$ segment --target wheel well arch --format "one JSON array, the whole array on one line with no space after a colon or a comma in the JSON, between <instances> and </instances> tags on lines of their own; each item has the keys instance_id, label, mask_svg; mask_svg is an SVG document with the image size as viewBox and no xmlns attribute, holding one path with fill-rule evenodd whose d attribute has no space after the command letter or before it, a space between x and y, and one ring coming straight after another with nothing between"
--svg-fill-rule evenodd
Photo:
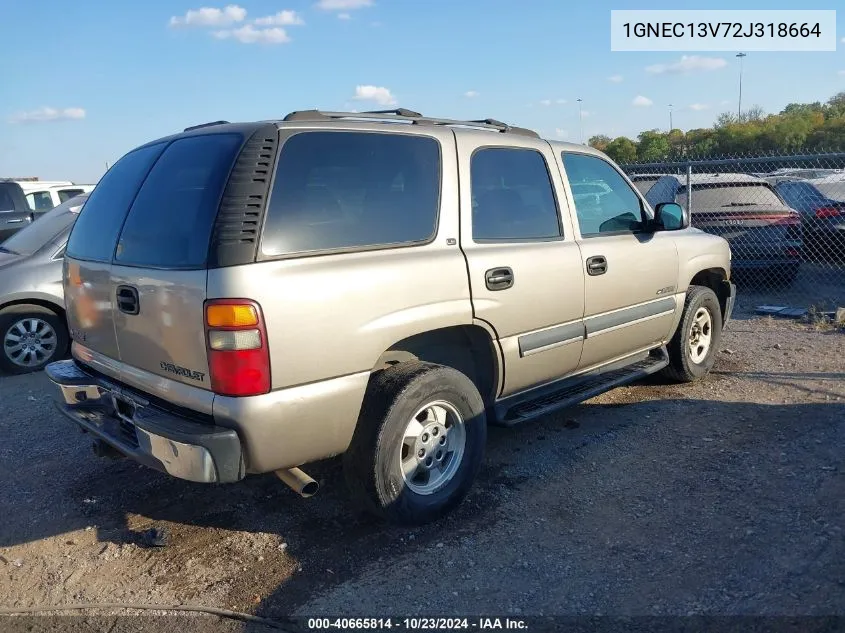
<instances>
[{"instance_id":1,"label":"wheel well arch","mask_svg":"<svg viewBox=\"0 0 845 633\"><path fill-rule=\"evenodd\" d=\"M21 306L32 305L41 307L49 310L58 315L66 324L66 312L65 308L53 302L47 300L36 298L27 298L23 299L16 299L0 304L0 312L16 306Z\"/></svg>"},{"instance_id":2,"label":"wheel well arch","mask_svg":"<svg viewBox=\"0 0 845 633\"><path fill-rule=\"evenodd\" d=\"M382 353L371 370L375 372L399 363L418 360L451 367L463 373L473 381L486 404L492 404L497 393L501 374L500 359L495 341L486 329L478 325L462 325L437 329L410 336L395 343Z\"/></svg>"},{"instance_id":3,"label":"wheel well arch","mask_svg":"<svg viewBox=\"0 0 845 633\"><path fill-rule=\"evenodd\" d=\"M718 297L723 318L726 314L728 298L730 294L730 289L727 283L728 279L727 272L721 268L708 268L698 272L693 276L688 285L704 286L710 288Z\"/></svg>"}]
</instances>

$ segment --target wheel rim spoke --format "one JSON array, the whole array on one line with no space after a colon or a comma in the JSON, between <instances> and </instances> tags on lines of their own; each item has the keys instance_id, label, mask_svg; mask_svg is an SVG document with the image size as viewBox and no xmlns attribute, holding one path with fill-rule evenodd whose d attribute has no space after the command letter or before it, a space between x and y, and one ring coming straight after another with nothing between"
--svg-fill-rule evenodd
<instances>
[{"instance_id":1,"label":"wheel rim spoke","mask_svg":"<svg viewBox=\"0 0 845 633\"><path fill-rule=\"evenodd\" d=\"M466 443L466 430L461 416L453 405L444 401L436 401L420 408L417 413L408 423L403 435L399 461L405 485L412 492L422 495L432 494L447 484L455 475L462 460Z\"/></svg>"},{"instance_id":2,"label":"wheel rim spoke","mask_svg":"<svg viewBox=\"0 0 845 633\"><path fill-rule=\"evenodd\" d=\"M36 317L25 317L12 325L6 332L3 338L3 350L7 358L20 367L32 368L42 364L54 354L58 344L58 338L56 332L49 322Z\"/></svg>"}]
</instances>

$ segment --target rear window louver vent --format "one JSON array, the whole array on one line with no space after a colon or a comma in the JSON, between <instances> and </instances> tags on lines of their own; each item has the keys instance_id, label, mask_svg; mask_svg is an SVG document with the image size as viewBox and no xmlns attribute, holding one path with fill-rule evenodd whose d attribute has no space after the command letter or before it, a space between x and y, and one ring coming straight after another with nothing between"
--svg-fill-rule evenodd
<instances>
[{"instance_id":1,"label":"rear window louver vent","mask_svg":"<svg viewBox=\"0 0 845 633\"><path fill-rule=\"evenodd\" d=\"M260 129L246 142L233 168L222 197L212 236L209 263L210 268L247 264L255 260L258 241L275 164L278 141L278 131L275 126L268 126Z\"/></svg>"}]
</instances>

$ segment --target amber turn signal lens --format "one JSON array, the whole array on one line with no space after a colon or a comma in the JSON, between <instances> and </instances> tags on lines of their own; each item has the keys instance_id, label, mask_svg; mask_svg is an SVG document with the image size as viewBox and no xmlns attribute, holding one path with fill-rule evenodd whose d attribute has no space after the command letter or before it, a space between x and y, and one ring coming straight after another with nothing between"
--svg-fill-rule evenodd
<instances>
[{"instance_id":1,"label":"amber turn signal lens","mask_svg":"<svg viewBox=\"0 0 845 633\"><path fill-rule=\"evenodd\" d=\"M207 306L206 316L207 325L212 328L219 327L243 327L254 326L259 323L258 315L255 307L251 305L235 304L216 304Z\"/></svg>"}]
</instances>

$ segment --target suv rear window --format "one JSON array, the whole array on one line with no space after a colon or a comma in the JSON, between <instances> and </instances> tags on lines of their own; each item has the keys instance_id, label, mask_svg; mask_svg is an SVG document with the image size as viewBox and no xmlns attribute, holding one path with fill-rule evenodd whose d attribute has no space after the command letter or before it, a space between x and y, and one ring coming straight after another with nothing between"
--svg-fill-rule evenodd
<instances>
[{"instance_id":1,"label":"suv rear window","mask_svg":"<svg viewBox=\"0 0 845 633\"><path fill-rule=\"evenodd\" d=\"M72 231L68 242L67 253L70 257L90 261L111 262L118 236L129 206L134 198L139 186L164 148L165 142L132 151L117 161L103 177L87 201Z\"/></svg>"},{"instance_id":2,"label":"suv rear window","mask_svg":"<svg viewBox=\"0 0 845 633\"><path fill-rule=\"evenodd\" d=\"M427 242L436 232L440 192L440 144L431 137L402 134L354 132L301 132L289 138L282 147L263 231L261 249L265 256L276 256L295 253Z\"/></svg>"},{"instance_id":3,"label":"suv rear window","mask_svg":"<svg viewBox=\"0 0 845 633\"><path fill-rule=\"evenodd\" d=\"M125 265L159 268L197 268L205 265L211 233L216 217L221 195L227 181L235 156L243 141L241 134L212 134L182 138L172 142L157 160L133 202L118 243L114 262Z\"/></svg>"}]
</instances>

